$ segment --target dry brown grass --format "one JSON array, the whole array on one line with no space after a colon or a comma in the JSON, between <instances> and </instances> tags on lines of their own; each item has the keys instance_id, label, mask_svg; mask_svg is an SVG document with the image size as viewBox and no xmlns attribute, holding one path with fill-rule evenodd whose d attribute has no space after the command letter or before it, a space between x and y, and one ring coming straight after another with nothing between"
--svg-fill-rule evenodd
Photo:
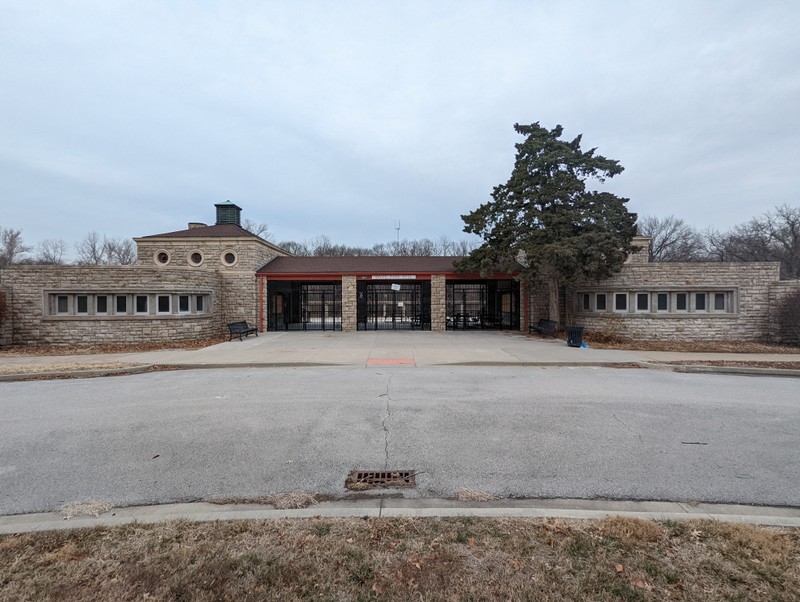
<instances>
[{"instance_id":1,"label":"dry brown grass","mask_svg":"<svg viewBox=\"0 0 800 602\"><path fill-rule=\"evenodd\" d=\"M771 529L706 521L652 523L635 519L613 518L595 522L558 520L447 518L435 519L317 519L199 523L177 522L0 537L0 600L368 600L667 600L797 600L800 595L800 534L797 530Z\"/></svg>"},{"instance_id":2,"label":"dry brown grass","mask_svg":"<svg viewBox=\"0 0 800 602\"><path fill-rule=\"evenodd\" d=\"M111 502L105 501L88 501L65 505L61 510L61 516L66 520L74 517L83 516L89 516L98 517L102 514L111 510L115 507Z\"/></svg>"},{"instance_id":3,"label":"dry brown grass","mask_svg":"<svg viewBox=\"0 0 800 602\"><path fill-rule=\"evenodd\" d=\"M309 507L318 503L317 498L314 494L303 492L288 492L269 496L269 503L277 509L297 509Z\"/></svg>"},{"instance_id":4,"label":"dry brown grass","mask_svg":"<svg viewBox=\"0 0 800 602\"><path fill-rule=\"evenodd\" d=\"M692 360L690 361L678 361L662 362L667 365L697 365L727 367L748 367L763 368L793 370L800 370L800 361L762 361L758 360L754 361L718 360Z\"/></svg>"},{"instance_id":5,"label":"dry brown grass","mask_svg":"<svg viewBox=\"0 0 800 602\"><path fill-rule=\"evenodd\" d=\"M105 354L134 353L160 350L183 349L198 349L228 341L228 337L215 337L215 338L184 341L165 341L145 343L123 344L103 343L80 345L17 345L3 348L0 352L0 357L7 356L37 356Z\"/></svg>"},{"instance_id":6,"label":"dry brown grass","mask_svg":"<svg viewBox=\"0 0 800 602\"><path fill-rule=\"evenodd\" d=\"M662 536L663 531L659 525L652 521L639 519L630 517L616 516L604 519L599 523L601 532L617 539L628 546L637 542L653 542L658 540Z\"/></svg>"},{"instance_id":7,"label":"dry brown grass","mask_svg":"<svg viewBox=\"0 0 800 602\"><path fill-rule=\"evenodd\" d=\"M492 501L500 498L490 493L484 491L467 488L459 490L456 497L459 501L480 502Z\"/></svg>"},{"instance_id":8,"label":"dry brown grass","mask_svg":"<svg viewBox=\"0 0 800 602\"><path fill-rule=\"evenodd\" d=\"M636 350L641 351L692 352L725 353L783 354L800 354L800 347L784 345L759 343L750 341L705 341L629 340L618 337L608 337L600 333L586 333L583 337L592 348L603 349Z\"/></svg>"},{"instance_id":9,"label":"dry brown grass","mask_svg":"<svg viewBox=\"0 0 800 602\"><path fill-rule=\"evenodd\" d=\"M316 494L304 492L287 492L253 498L213 497L205 499L206 502L219 505L240 504L249 504L270 505L277 509L296 509L305 508L319 503L321 497Z\"/></svg>"}]
</instances>

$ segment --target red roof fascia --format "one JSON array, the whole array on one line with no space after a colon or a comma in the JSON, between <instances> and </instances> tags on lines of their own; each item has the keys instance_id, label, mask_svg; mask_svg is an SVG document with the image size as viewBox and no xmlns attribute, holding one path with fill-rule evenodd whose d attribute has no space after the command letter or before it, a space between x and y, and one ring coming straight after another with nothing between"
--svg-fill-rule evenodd
<instances>
[{"instance_id":1,"label":"red roof fascia","mask_svg":"<svg viewBox=\"0 0 800 602\"><path fill-rule=\"evenodd\" d=\"M301 280L308 281L341 281L342 275L326 273L322 274L316 273L304 273L278 274L272 275L264 273L256 273L258 277L272 281L297 281Z\"/></svg>"},{"instance_id":2,"label":"red roof fascia","mask_svg":"<svg viewBox=\"0 0 800 602\"><path fill-rule=\"evenodd\" d=\"M390 278L372 280L372 275L391 276L401 277L414 275L416 280L429 280L432 275L441 275L450 280L473 280L506 279L514 278L512 274L494 273L486 277L472 273L442 272L371 272L365 273L361 272L351 273L345 272L337 274L325 273L311 273L271 274L261 272L257 276L273 281L298 281L302 280L309 281L336 281L341 280L342 276L355 276L357 280L366 280L378 282L382 280L390 280Z\"/></svg>"}]
</instances>

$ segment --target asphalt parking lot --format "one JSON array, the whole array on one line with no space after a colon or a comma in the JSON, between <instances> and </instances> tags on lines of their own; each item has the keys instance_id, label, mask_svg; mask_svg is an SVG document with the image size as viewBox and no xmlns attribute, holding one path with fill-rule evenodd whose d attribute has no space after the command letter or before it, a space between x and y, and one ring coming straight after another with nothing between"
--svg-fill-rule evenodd
<instances>
[{"instance_id":1,"label":"asphalt parking lot","mask_svg":"<svg viewBox=\"0 0 800 602\"><path fill-rule=\"evenodd\" d=\"M103 379L1 383L4 418L0 427L0 514L53 510L70 502L99 499L122 505L196 500L216 496L250 497L299 490L345 497L344 478L352 469L407 469L417 473L417 488L399 493L408 498L448 498L467 487L505 498L515 497L705 501L800 506L800 496L795 484L800 455L796 442L800 426L797 380L723 375L696 375L639 369L377 365L368 367L243 369L164 372Z\"/></svg>"}]
</instances>

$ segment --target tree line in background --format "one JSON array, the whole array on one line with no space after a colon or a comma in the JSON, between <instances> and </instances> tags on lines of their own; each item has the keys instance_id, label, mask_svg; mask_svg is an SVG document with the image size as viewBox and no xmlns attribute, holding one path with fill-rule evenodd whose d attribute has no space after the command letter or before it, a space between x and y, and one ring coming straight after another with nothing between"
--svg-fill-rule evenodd
<instances>
[{"instance_id":1,"label":"tree line in background","mask_svg":"<svg viewBox=\"0 0 800 602\"><path fill-rule=\"evenodd\" d=\"M406 239L384 243L376 243L370 247L352 246L333 243L327 235L320 235L304 241L295 241L287 240L276 242L273 235L269 231L268 225L264 223L256 223L246 218L242 223L242 227L259 237L273 243L296 256L314 256L318 257L327 256L339 257L346 256L465 256L480 245L479 241L460 240L454 241L443 235L436 240L426 238L415 240Z\"/></svg>"},{"instance_id":2,"label":"tree line in background","mask_svg":"<svg viewBox=\"0 0 800 602\"><path fill-rule=\"evenodd\" d=\"M303 241L287 241L275 242L267 224L244 220L242 226L251 233L275 244L296 256L464 256L476 247L477 243L464 240L455 241L443 236L436 240L427 239L394 241L386 243L377 243L370 247L351 246L333 243L328 236L322 235ZM67 265L69 247L66 241L59 239L46 239L34 247L25 243L20 230L0 227L0 269L12 264ZM88 233L80 242L74 245L76 259L72 263L76 265L128 265L136 262L136 246L132 239L109 238L93 231Z\"/></svg>"},{"instance_id":3,"label":"tree line in background","mask_svg":"<svg viewBox=\"0 0 800 602\"><path fill-rule=\"evenodd\" d=\"M651 237L650 256L654 262L687 262L710 261L724 262L749 261L777 261L781 263L781 275L785 278L800 278L800 207L781 205L761 216L756 217L725 232L712 228L700 230L673 216L666 217L644 216L637 221L639 234ZM297 256L465 256L479 246L479 242L464 240L455 241L443 236L437 240L426 239L394 241L363 247L335 244L324 234L305 241L284 241L274 243ZM67 263L69 245L62 239L46 239L34 247L24 243L20 230L0 227L0 268L13 264L37 264L60 265ZM136 262L136 248L132 239L117 239L90 232L74 246L77 265L128 265ZM266 224L257 224L245 219L243 226L255 235L274 242Z\"/></svg>"},{"instance_id":4,"label":"tree line in background","mask_svg":"<svg viewBox=\"0 0 800 602\"><path fill-rule=\"evenodd\" d=\"M61 265L67 264L68 244L63 239L47 239L42 241L35 247L25 244L20 230L11 228L0 227L0 268L15 264ZM126 265L136 263L136 247L132 239L119 239L102 236L94 231L87 234L84 239L75 245L76 265Z\"/></svg>"},{"instance_id":5,"label":"tree line in background","mask_svg":"<svg viewBox=\"0 0 800 602\"><path fill-rule=\"evenodd\" d=\"M283 241L277 244L282 248L297 256L465 256L480 243L464 240L455 241L443 236L436 241L426 238L415 240L407 240L393 241L386 243L377 243L370 247L364 247L335 244L326 235L320 235L309 240L300 242L292 241Z\"/></svg>"},{"instance_id":6,"label":"tree line in background","mask_svg":"<svg viewBox=\"0 0 800 602\"><path fill-rule=\"evenodd\" d=\"M760 216L756 217L725 232L712 228L700 230L673 216L662 218L648 216L638 219L638 234L651 237L650 256L653 262L691 262L706 261L729 262L755 262L776 261L781 263L781 277L786 278L800 278L800 207L794 207L784 204Z\"/></svg>"}]
</instances>

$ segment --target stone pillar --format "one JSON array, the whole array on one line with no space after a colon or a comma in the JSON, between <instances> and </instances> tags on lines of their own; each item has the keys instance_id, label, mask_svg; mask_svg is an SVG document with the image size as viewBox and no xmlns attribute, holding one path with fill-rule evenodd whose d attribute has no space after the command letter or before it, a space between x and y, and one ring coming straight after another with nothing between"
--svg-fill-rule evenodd
<instances>
[{"instance_id":1,"label":"stone pillar","mask_svg":"<svg viewBox=\"0 0 800 602\"><path fill-rule=\"evenodd\" d=\"M529 296L529 281L526 279L521 282L520 289L520 308L521 312L520 321L520 330L523 332L529 332L531 312L531 304Z\"/></svg>"},{"instance_id":2,"label":"stone pillar","mask_svg":"<svg viewBox=\"0 0 800 602\"><path fill-rule=\"evenodd\" d=\"M357 288L355 276L342 276L342 330L345 332L355 332L357 329Z\"/></svg>"},{"instance_id":3,"label":"stone pillar","mask_svg":"<svg viewBox=\"0 0 800 602\"><path fill-rule=\"evenodd\" d=\"M630 264L645 264L650 263L649 252L649 248L651 240L651 237L641 236L634 236L631 243L635 250L632 254L628 255L625 263Z\"/></svg>"},{"instance_id":4,"label":"stone pillar","mask_svg":"<svg viewBox=\"0 0 800 602\"><path fill-rule=\"evenodd\" d=\"M445 275L431 275L431 330L440 332L446 330L446 292Z\"/></svg>"},{"instance_id":5,"label":"stone pillar","mask_svg":"<svg viewBox=\"0 0 800 602\"><path fill-rule=\"evenodd\" d=\"M268 321L269 317L267 291L267 279L257 274L256 281L257 296L256 323L261 333L268 329Z\"/></svg>"}]
</instances>

